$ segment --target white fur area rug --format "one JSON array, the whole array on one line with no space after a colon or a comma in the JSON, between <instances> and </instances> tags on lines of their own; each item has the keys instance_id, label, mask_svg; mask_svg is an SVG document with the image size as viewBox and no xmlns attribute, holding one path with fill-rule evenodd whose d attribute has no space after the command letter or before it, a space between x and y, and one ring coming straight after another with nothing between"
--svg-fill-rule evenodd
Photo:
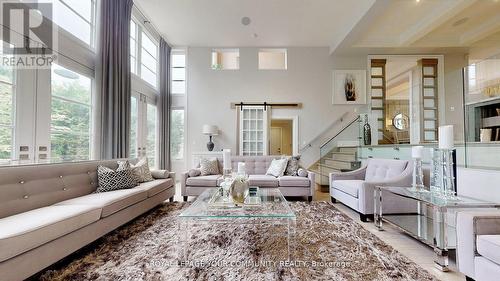
<instances>
[{"instance_id":1,"label":"white fur area rug","mask_svg":"<svg viewBox=\"0 0 500 281\"><path fill-rule=\"evenodd\" d=\"M131 222L114 231L42 273L36 277L42 280L218 280L393 280L436 280L432 275L398 252L327 202L291 202L290 204L297 216L296 233L293 239L296 246L291 261L287 261L287 251L286 226L259 223L245 224L234 223L228 224L203 223L191 227L191 231L186 235L185 229L178 229L178 215L189 203L166 203ZM178 234L188 236L189 242L179 243ZM187 259L180 259L180 249L186 249Z\"/></svg>"}]
</instances>

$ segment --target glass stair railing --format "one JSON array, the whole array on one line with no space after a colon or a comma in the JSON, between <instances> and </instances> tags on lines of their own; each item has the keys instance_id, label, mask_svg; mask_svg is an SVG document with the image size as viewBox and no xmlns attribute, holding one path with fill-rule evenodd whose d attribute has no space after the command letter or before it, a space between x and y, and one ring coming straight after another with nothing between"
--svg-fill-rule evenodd
<instances>
[{"instance_id":1,"label":"glass stair railing","mask_svg":"<svg viewBox=\"0 0 500 281\"><path fill-rule=\"evenodd\" d=\"M361 120L359 115L351 121L336 134L320 146L320 159L315 163L311 169L317 173L317 183L320 185L323 192L328 192L329 173L336 172L341 172L354 170L360 167L361 163L358 159L358 151L361 144L360 132Z\"/></svg>"}]
</instances>

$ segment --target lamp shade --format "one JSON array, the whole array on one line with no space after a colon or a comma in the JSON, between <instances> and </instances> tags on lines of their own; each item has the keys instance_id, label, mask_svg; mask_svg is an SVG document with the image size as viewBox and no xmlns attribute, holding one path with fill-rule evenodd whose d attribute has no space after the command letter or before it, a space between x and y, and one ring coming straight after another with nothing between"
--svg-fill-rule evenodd
<instances>
[{"instance_id":1,"label":"lamp shade","mask_svg":"<svg viewBox=\"0 0 500 281\"><path fill-rule=\"evenodd\" d=\"M204 125L203 128L202 133L206 135L218 135L218 127L214 125Z\"/></svg>"}]
</instances>

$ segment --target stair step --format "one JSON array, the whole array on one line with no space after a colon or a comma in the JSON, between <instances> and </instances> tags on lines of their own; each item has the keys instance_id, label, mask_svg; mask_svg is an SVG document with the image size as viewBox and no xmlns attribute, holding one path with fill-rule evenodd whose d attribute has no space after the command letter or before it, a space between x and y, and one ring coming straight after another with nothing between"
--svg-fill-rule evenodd
<instances>
[{"instance_id":1,"label":"stair step","mask_svg":"<svg viewBox=\"0 0 500 281\"><path fill-rule=\"evenodd\" d=\"M329 157L325 157L325 159L330 160L347 161L356 161L356 154L348 154L343 153L339 154L333 154Z\"/></svg>"},{"instance_id":2,"label":"stair step","mask_svg":"<svg viewBox=\"0 0 500 281\"><path fill-rule=\"evenodd\" d=\"M325 160L325 165L334 169L341 170L354 170L359 168L360 166L360 162L358 161L349 161L331 160Z\"/></svg>"},{"instance_id":3,"label":"stair step","mask_svg":"<svg viewBox=\"0 0 500 281\"><path fill-rule=\"evenodd\" d=\"M319 166L321 166L318 172L319 176L320 175L328 176L330 172L331 173L337 173L342 171L340 169L336 169L331 167L327 165L322 164Z\"/></svg>"},{"instance_id":4,"label":"stair step","mask_svg":"<svg viewBox=\"0 0 500 281\"><path fill-rule=\"evenodd\" d=\"M339 152L352 153L356 153L357 151L357 147L339 147L339 151L338 149Z\"/></svg>"}]
</instances>

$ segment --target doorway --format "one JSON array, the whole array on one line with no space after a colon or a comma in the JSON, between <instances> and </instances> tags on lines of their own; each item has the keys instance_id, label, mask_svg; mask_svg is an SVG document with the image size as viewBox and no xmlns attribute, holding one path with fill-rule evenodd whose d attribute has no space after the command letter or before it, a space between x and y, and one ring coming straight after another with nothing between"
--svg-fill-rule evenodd
<instances>
[{"instance_id":1,"label":"doorway","mask_svg":"<svg viewBox=\"0 0 500 281\"><path fill-rule=\"evenodd\" d=\"M270 127L269 152L270 155L292 155L293 151L293 120L277 119L272 119Z\"/></svg>"}]
</instances>

